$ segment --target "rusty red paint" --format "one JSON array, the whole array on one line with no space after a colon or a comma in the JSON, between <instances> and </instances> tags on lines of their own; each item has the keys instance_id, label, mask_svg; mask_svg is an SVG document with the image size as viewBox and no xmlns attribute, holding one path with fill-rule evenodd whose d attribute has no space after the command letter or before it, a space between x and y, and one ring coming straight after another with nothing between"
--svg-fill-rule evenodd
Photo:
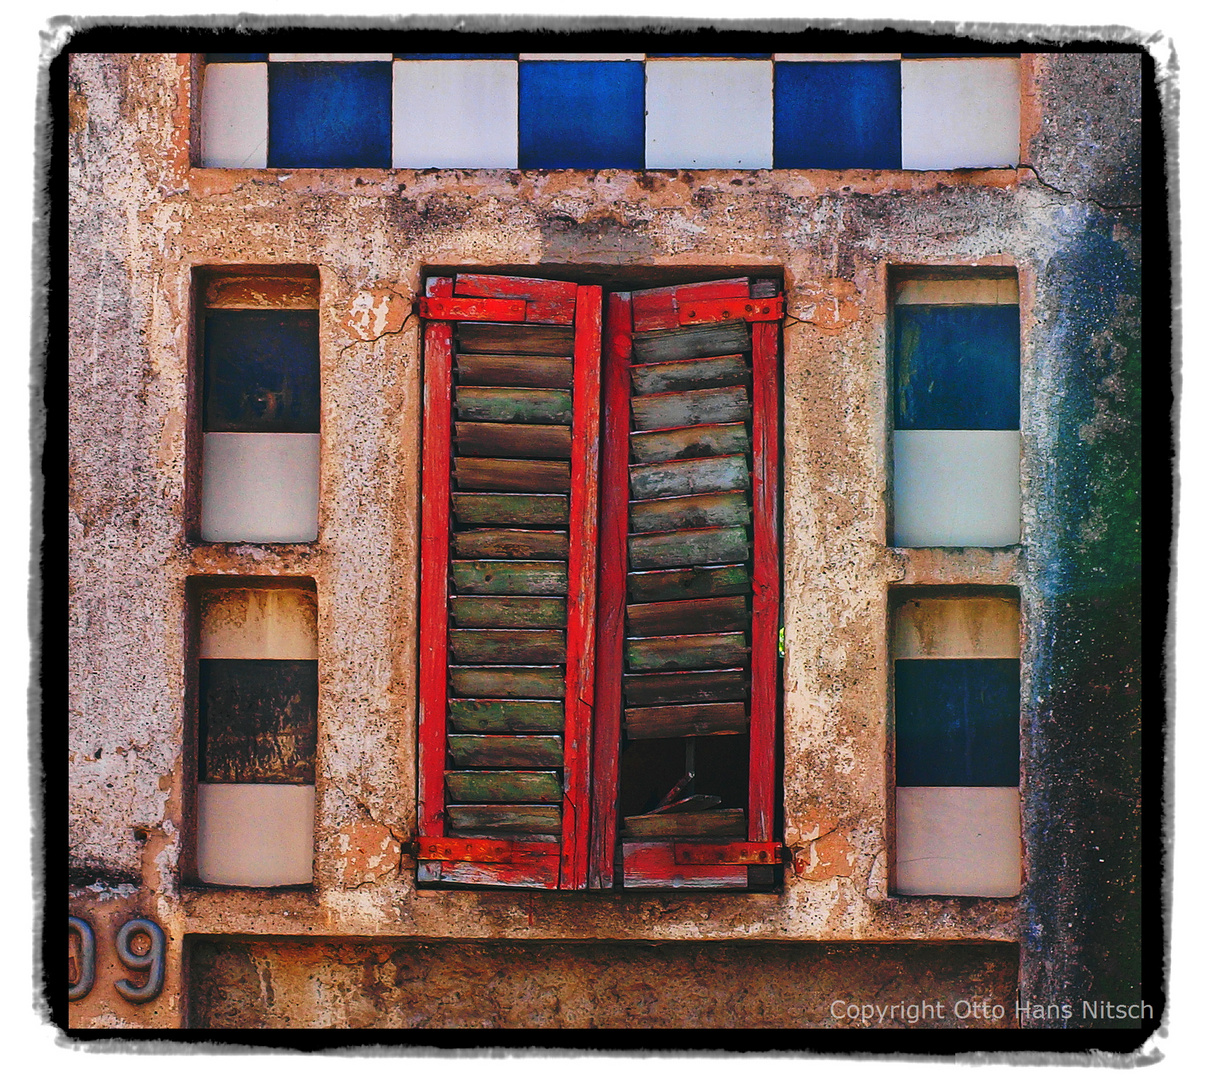
<instances>
[{"instance_id":1,"label":"rusty red paint","mask_svg":"<svg viewBox=\"0 0 1212 1080\"><path fill-rule=\"evenodd\" d=\"M501 299L427 297L420 299L419 310L423 318L438 320L459 320L495 322L522 322L526 320L527 304L525 300Z\"/></svg>"},{"instance_id":2,"label":"rusty red paint","mask_svg":"<svg viewBox=\"0 0 1212 1080\"><path fill-rule=\"evenodd\" d=\"M674 847L674 861L680 865L775 865L781 862L783 849L780 843L739 843L721 844L699 843L677 843Z\"/></svg>"},{"instance_id":3,"label":"rusty red paint","mask_svg":"<svg viewBox=\"0 0 1212 1080\"><path fill-rule=\"evenodd\" d=\"M518 298L528 301L575 305L578 287L575 282L500 275L474 274L457 274L455 281L455 295L460 296L507 299Z\"/></svg>"},{"instance_id":4,"label":"rusty red paint","mask_svg":"<svg viewBox=\"0 0 1212 1080\"><path fill-rule=\"evenodd\" d=\"M418 840L417 857L422 860L461 861L508 864L517 863L521 865L531 860L546 858L558 855L559 845L550 843L516 842L508 840L440 837L423 837Z\"/></svg>"},{"instance_id":5,"label":"rusty red paint","mask_svg":"<svg viewBox=\"0 0 1212 1080\"><path fill-rule=\"evenodd\" d=\"M751 322L767 321L772 322L781 319L783 315L782 296L772 298L704 300L696 301L680 306L678 312L679 325L685 326L732 320L743 320Z\"/></svg>"},{"instance_id":6,"label":"rusty red paint","mask_svg":"<svg viewBox=\"0 0 1212 1080\"><path fill-rule=\"evenodd\" d=\"M718 299L745 298L749 296L749 283L746 277L709 282L704 282L653 290L644 290L633 294L634 328L636 332L675 328L679 327L679 309L689 303Z\"/></svg>"},{"instance_id":7,"label":"rusty red paint","mask_svg":"<svg viewBox=\"0 0 1212 1080\"><path fill-rule=\"evenodd\" d=\"M623 871L625 887L748 888L748 869L746 865L698 865L677 863L674 850L681 845L671 841L623 843Z\"/></svg>"}]
</instances>

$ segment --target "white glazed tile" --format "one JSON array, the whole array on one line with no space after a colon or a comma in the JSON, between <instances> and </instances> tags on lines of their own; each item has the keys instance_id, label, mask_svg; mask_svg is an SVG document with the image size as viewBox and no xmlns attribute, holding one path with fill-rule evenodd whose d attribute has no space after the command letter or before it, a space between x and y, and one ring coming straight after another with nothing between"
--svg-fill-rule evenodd
<instances>
[{"instance_id":1,"label":"white glazed tile","mask_svg":"<svg viewBox=\"0 0 1212 1080\"><path fill-rule=\"evenodd\" d=\"M265 168L267 159L268 95L267 65L263 63L228 64L218 63L204 67L201 112L202 166L217 168Z\"/></svg>"},{"instance_id":2,"label":"white glazed tile","mask_svg":"<svg viewBox=\"0 0 1212 1080\"><path fill-rule=\"evenodd\" d=\"M397 61L393 66L393 168L516 168L518 163L518 65L512 60L432 60L428 61Z\"/></svg>"},{"instance_id":3,"label":"white glazed tile","mask_svg":"<svg viewBox=\"0 0 1212 1080\"><path fill-rule=\"evenodd\" d=\"M770 61L721 60L690 61L676 60L650 60L646 65L646 167L655 169L674 168L698 169L711 168L770 169L773 158L773 67Z\"/></svg>"},{"instance_id":4,"label":"white glazed tile","mask_svg":"<svg viewBox=\"0 0 1212 1080\"><path fill-rule=\"evenodd\" d=\"M1012 305L1019 303L1018 283L1016 278L973 278L916 279L897 282L895 289L895 302L899 305L969 305L973 304Z\"/></svg>"},{"instance_id":5,"label":"white glazed tile","mask_svg":"<svg viewBox=\"0 0 1212 1080\"><path fill-rule=\"evenodd\" d=\"M985 787L906 787L896 789L896 892L908 895L1015 896L1021 889L1021 834L1019 788Z\"/></svg>"},{"instance_id":6,"label":"white glazed tile","mask_svg":"<svg viewBox=\"0 0 1212 1080\"><path fill-rule=\"evenodd\" d=\"M286 659L313 660L317 658L317 626L316 595L314 590L290 586L276 587L218 587L206 588L201 597L199 657L203 659Z\"/></svg>"},{"instance_id":7,"label":"white glazed tile","mask_svg":"<svg viewBox=\"0 0 1212 1080\"><path fill-rule=\"evenodd\" d=\"M1019 159L1020 88L1018 60L1013 58L905 60L901 66L902 94L902 168L909 170L947 170L959 168L1004 167L1016 165Z\"/></svg>"},{"instance_id":8,"label":"white glazed tile","mask_svg":"<svg viewBox=\"0 0 1212 1080\"><path fill-rule=\"evenodd\" d=\"M965 596L961 597L917 596L899 605L894 615L892 653L893 659L954 658L1016 658L1020 656L1018 604L1011 599L998 596Z\"/></svg>"},{"instance_id":9,"label":"white glazed tile","mask_svg":"<svg viewBox=\"0 0 1212 1080\"><path fill-rule=\"evenodd\" d=\"M604 61L608 62L619 61L642 61L646 58L644 53L520 53L519 60L525 61Z\"/></svg>"},{"instance_id":10,"label":"white glazed tile","mask_svg":"<svg viewBox=\"0 0 1212 1080\"><path fill-rule=\"evenodd\" d=\"M204 434L201 533L204 541L221 542L298 543L316 540L318 533L319 434L298 433L245 433L213 432Z\"/></svg>"},{"instance_id":11,"label":"white glazed tile","mask_svg":"<svg viewBox=\"0 0 1212 1080\"><path fill-rule=\"evenodd\" d=\"M199 880L216 884L252 887L305 884L312 881L315 788L311 785L259 784L199 784L198 791L197 867Z\"/></svg>"},{"instance_id":12,"label":"white glazed tile","mask_svg":"<svg viewBox=\"0 0 1212 1080\"><path fill-rule=\"evenodd\" d=\"M893 545L900 547L1002 547L1020 542L1020 435L1018 431L894 430L893 435Z\"/></svg>"},{"instance_id":13,"label":"white glazed tile","mask_svg":"<svg viewBox=\"0 0 1212 1080\"><path fill-rule=\"evenodd\" d=\"M268 53L268 62L390 62L394 58L391 52L385 53Z\"/></svg>"}]
</instances>

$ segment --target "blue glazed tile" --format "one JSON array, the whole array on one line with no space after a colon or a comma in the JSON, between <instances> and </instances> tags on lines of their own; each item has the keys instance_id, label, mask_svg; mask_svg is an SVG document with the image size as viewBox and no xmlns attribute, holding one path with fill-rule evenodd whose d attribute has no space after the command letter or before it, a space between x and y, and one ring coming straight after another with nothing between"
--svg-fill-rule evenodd
<instances>
[{"instance_id":1,"label":"blue glazed tile","mask_svg":"<svg viewBox=\"0 0 1212 1080\"><path fill-rule=\"evenodd\" d=\"M896 782L898 787L1017 787L1019 782L1019 659L919 659L895 661L895 716Z\"/></svg>"},{"instance_id":2,"label":"blue glazed tile","mask_svg":"<svg viewBox=\"0 0 1212 1080\"><path fill-rule=\"evenodd\" d=\"M900 100L900 62L843 62L803 62L776 63L774 67L774 168L901 168Z\"/></svg>"},{"instance_id":3,"label":"blue glazed tile","mask_svg":"<svg viewBox=\"0 0 1212 1080\"><path fill-rule=\"evenodd\" d=\"M390 168L391 161L392 66L389 62L314 63L294 62L269 64L268 168L355 167Z\"/></svg>"},{"instance_id":4,"label":"blue glazed tile","mask_svg":"<svg viewBox=\"0 0 1212 1080\"><path fill-rule=\"evenodd\" d=\"M902 430L1014 430L1019 427L1019 311L1017 306L985 304L966 306L905 305L896 307L894 359L895 427Z\"/></svg>"},{"instance_id":5,"label":"blue glazed tile","mask_svg":"<svg viewBox=\"0 0 1212 1080\"><path fill-rule=\"evenodd\" d=\"M205 63L244 63L263 62L267 60L269 53L227 53L219 52L205 54Z\"/></svg>"},{"instance_id":6,"label":"blue glazed tile","mask_svg":"<svg viewBox=\"0 0 1212 1080\"><path fill-rule=\"evenodd\" d=\"M525 61L519 63L519 168L609 168L642 169L644 165L644 64L630 61L597 62Z\"/></svg>"},{"instance_id":7,"label":"blue glazed tile","mask_svg":"<svg viewBox=\"0 0 1212 1080\"><path fill-rule=\"evenodd\" d=\"M278 432L314 433L319 431L319 318L316 310L218 310L206 312L204 332L204 386L203 425L206 432Z\"/></svg>"}]
</instances>

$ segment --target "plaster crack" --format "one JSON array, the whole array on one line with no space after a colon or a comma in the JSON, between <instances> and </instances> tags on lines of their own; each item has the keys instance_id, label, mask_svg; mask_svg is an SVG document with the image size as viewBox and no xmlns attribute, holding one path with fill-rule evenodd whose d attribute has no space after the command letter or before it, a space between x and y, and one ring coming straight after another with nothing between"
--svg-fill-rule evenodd
<instances>
[{"instance_id":1,"label":"plaster crack","mask_svg":"<svg viewBox=\"0 0 1212 1080\"><path fill-rule=\"evenodd\" d=\"M1110 212L1140 210L1143 206L1139 203L1115 204L1106 204L1096 199L1089 197L1084 198L1071 191L1066 190L1050 183L1043 178L1036 167L1028 163L1020 163L1017 167L1031 172L1040 185L1060 195L1082 202L1088 202L1094 204L1104 211Z\"/></svg>"}]
</instances>

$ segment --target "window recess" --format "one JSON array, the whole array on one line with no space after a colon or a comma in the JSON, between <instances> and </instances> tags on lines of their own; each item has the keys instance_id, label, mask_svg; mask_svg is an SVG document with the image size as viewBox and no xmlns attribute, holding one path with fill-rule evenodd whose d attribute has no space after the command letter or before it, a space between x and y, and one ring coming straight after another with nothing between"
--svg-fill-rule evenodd
<instances>
[{"instance_id":1,"label":"window recess","mask_svg":"<svg viewBox=\"0 0 1212 1080\"><path fill-rule=\"evenodd\" d=\"M599 286L462 273L429 281L421 309L426 324L422 550L419 880L423 881L569 888L739 886L771 883L780 851L773 838L778 556L776 537L778 297L775 283L740 279L606 296Z\"/></svg>"},{"instance_id":2,"label":"window recess","mask_svg":"<svg viewBox=\"0 0 1212 1080\"><path fill-rule=\"evenodd\" d=\"M298 543L314 541L318 534L320 379L319 350L318 281L314 269L272 274L208 273L200 277L199 353L201 414L201 539L208 542Z\"/></svg>"}]
</instances>

